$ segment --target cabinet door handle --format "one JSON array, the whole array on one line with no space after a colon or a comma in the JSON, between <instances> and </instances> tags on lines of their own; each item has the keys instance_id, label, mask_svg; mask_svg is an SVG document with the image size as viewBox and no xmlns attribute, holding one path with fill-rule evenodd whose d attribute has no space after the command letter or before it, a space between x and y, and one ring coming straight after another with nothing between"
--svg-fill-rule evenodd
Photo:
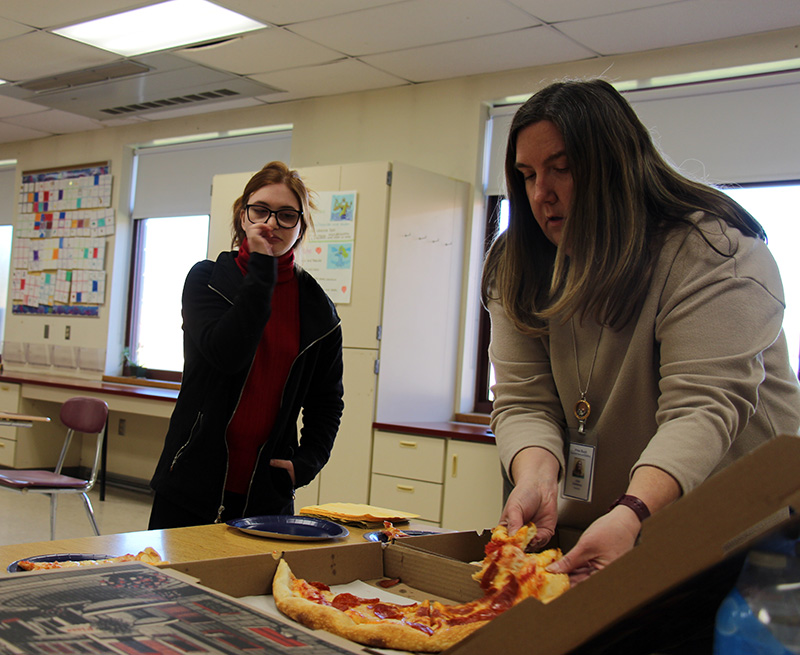
<instances>
[{"instance_id":1,"label":"cabinet door handle","mask_svg":"<svg viewBox=\"0 0 800 655\"><path fill-rule=\"evenodd\" d=\"M451 470L451 477L455 478L457 476L458 462L458 458L457 454L453 454L455 455L452 455Z\"/></svg>"},{"instance_id":2,"label":"cabinet door handle","mask_svg":"<svg viewBox=\"0 0 800 655\"><path fill-rule=\"evenodd\" d=\"M413 441L400 441L399 443L400 447L407 448L417 448L417 442Z\"/></svg>"},{"instance_id":3,"label":"cabinet door handle","mask_svg":"<svg viewBox=\"0 0 800 655\"><path fill-rule=\"evenodd\" d=\"M414 487L410 485L403 485L399 484L395 487L400 491L410 492L413 493L414 491Z\"/></svg>"}]
</instances>

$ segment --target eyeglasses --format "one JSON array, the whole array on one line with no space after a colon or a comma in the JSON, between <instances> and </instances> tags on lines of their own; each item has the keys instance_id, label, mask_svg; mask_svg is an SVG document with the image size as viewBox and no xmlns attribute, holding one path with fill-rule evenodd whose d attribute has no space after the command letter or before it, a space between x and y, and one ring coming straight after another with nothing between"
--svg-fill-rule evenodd
<instances>
[{"instance_id":1,"label":"eyeglasses","mask_svg":"<svg viewBox=\"0 0 800 655\"><path fill-rule=\"evenodd\" d=\"M285 209L273 210L263 205L249 204L245 206L247 219L253 224L265 223L274 215L279 226L283 228L290 229L296 226L304 212L293 209Z\"/></svg>"}]
</instances>

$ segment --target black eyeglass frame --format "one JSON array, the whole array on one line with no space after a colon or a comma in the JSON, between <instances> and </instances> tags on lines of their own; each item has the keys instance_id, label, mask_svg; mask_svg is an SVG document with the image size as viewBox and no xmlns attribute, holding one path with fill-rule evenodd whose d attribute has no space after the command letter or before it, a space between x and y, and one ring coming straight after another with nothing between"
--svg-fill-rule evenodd
<instances>
[{"instance_id":1,"label":"black eyeglass frame","mask_svg":"<svg viewBox=\"0 0 800 655\"><path fill-rule=\"evenodd\" d=\"M267 223L272 216L274 215L279 226L285 229L292 229L298 224L303 216L303 211L291 208L284 208L277 210L273 210L263 205L255 204L245 204L245 213L249 222L256 224ZM258 211L266 213L266 218L262 221L254 221L250 216L250 207L258 208ZM288 212L296 214L297 216L293 223L289 224L281 221L280 214L283 212Z\"/></svg>"}]
</instances>

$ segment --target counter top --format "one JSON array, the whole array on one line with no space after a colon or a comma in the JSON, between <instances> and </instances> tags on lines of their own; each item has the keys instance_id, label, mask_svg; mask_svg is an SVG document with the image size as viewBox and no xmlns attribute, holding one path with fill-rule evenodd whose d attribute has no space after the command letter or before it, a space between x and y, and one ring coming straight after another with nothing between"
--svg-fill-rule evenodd
<instances>
[{"instance_id":1,"label":"counter top","mask_svg":"<svg viewBox=\"0 0 800 655\"><path fill-rule=\"evenodd\" d=\"M0 546L0 575L14 575L7 572L7 568L12 562L33 556L60 553L90 553L116 556L128 553L135 554L149 546L155 549L163 559L173 564L199 560L205 560L278 551L283 551L359 543L365 543L364 534L372 530L347 526L350 535L339 540L303 541L264 538L248 534L222 523L190 527L134 532ZM444 531L430 526L417 525L417 529Z\"/></svg>"},{"instance_id":2,"label":"counter top","mask_svg":"<svg viewBox=\"0 0 800 655\"><path fill-rule=\"evenodd\" d=\"M174 389L127 383L110 382L72 377L7 371L0 374L0 383L31 384L41 386L80 391L115 395L150 400L159 400L174 403L178 395L178 390Z\"/></svg>"},{"instance_id":3,"label":"counter top","mask_svg":"<svg viewBox=\"0 0 800 655\"><path fill-rule=\"evenodd\" d=\"M373 423L373 429L404 434L411 434L485 443L494 444L495 440L494 434L487 425L450 421L440 422L415 422L387 423L377 422Z\"/></svg>"}]
</instances>

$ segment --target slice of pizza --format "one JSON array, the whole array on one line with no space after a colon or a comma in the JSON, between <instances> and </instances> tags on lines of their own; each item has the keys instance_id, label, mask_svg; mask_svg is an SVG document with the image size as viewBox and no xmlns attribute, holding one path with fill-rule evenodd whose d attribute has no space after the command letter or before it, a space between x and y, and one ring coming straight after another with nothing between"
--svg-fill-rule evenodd
<instances>
[{"instance_id":1,"label":"slice of pizza","mask_svg":"<svg viewBox=\"0 0 800 655\"><path fill-rule=\"evenodd\" d=\"M532 523L523 526L513 535L509 537L506 526L500 525L492 529L492 536L485 548L486 555L481 563L481 569L472 576L488 596L511 596L514 604L525 598L532 597L547 603L564 593L569 587L569 577L564 574L552 574L545 571L548 565L561 557L561 551L557 549L549 549L536 554L527 552L528 545L536 534L536 526Z\"/></svg>"},{"instance_id":2,"label":"slice of pizza","mask_svg":"<svg viewBox=\"0 0 800 655\"><path fill-rule=\"evenodd\" d=\"M62 569L67 568L83 567L138 561L152 564L165 563L156 550L150 547L146 547L145 549L136 554L128 554L102 559L71 560L51 561L36 561L22 560L16 563L19 569L28 571Z\"/></svg>"},{"instance_id":3,"label":"slice of pizza","mask_svg":"<svg viewBox=\"0 0 800 655\"><path fill-rule=\"evenodd\" d=\"M295 577L286 561L281 559L273 583L273 593L277 607L282 613L312 629L321 629L368 646L418 652L439 652L453 645L488 622L484 607L478 602L457 606L450 606L429 600L408 604L386 603L377 598L362 598L349 593L336 594L322 583L308 581Z\"/></svg>"},{"instance_id":4,"label":"slice of pizza","mask_svg":"<svg viewBox=\"0 0 800 655\"><path fill-rule=\"evenodd\" d=\"M503 526L495 528L480 570L474 576L480 583L485 595L474 601L460 604L446 605L436 601L402 604L384 602L377 598L361 598L348 593L336 594L322 583L308 581L295 577L285 560L280 560L273 584L273 593L277 608L291 618L313 629L321 629L369 646L424 652L438 652L454 645L499 614L530 596L548 602L570 588L567 574L549 574L543 567L562 556L558 549L536 554L524 552L536 529L530 525L510 538Z\"/></svg>"}]
</instances>

